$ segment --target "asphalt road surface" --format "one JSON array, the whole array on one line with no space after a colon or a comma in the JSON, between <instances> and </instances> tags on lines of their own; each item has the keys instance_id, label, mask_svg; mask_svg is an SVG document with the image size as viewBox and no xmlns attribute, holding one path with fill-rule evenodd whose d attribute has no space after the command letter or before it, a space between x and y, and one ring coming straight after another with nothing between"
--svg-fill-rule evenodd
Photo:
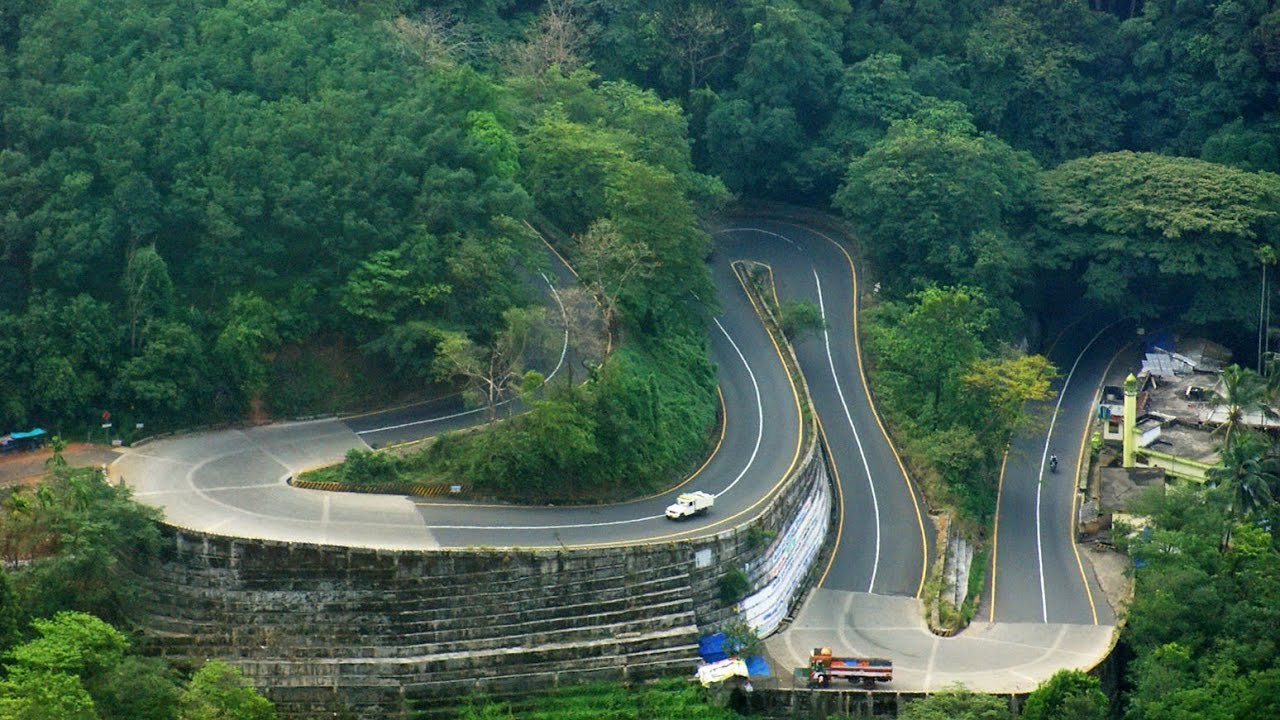
<instances>
[{"instance_id":1,"label":"asphalt road surface","mask_svg":"<svg viewBox=\"0 0 1280 720\"><path fill-rule=\"evenodd\" d=\"M1106 368L1127 337L1119 327L1084 321L1066 326L1049 349L1048 355L1060 371L1056 396L1035 408L1036 424L1017 435L1011 445L1003 475L997 517L994 592L988 593L987 618L997 622L1042 622L1112 625L1116 619L1094 580L1081 561L1074 540L1077 487L1088 443L1087 426L1096 408L1096 396ZM1060 462L1056 473L1050 471L1048 459L1055 454Z\"/></svg>"},{"instance_id":2,"label":"asphalt road surface","mask_svg":"<svg viewBox=\"0 0 1280 720\"><path fill-rule=\"evenodd\" d=\"M717 232L711 268L722 313L709 324L710 343L724 402L724 438L690 483L659 496L612 505L581 507L516 507L296 489L287 480L304 469L338 461L347 450L421 438L480 421L484 416L448 398L364 416L179 435L131 448L112 465L112 474L129 482L139 500L159 507L173 525L240 537L385 548L499 547L546 548L630 545L707 534L743 523L760 510L799 460L801 419L798 398L775 347L731 269L732 260L757 260L771 266L781 299L809 299L821 306L828 328L798 343L796 350L838 473L842 508L837 551L801 615L805 641L782 633L770 640L771 651L782 654L824 635L851 653L878 653L909 659L921 651L930 654L893 686L901 690L932 688L947 676L937 664L954 655L987 672L1007 666L1009 687L1048 677L1056 667L1084 667L1104 657L1112 620L1101 601L1091 598L1069 534L1074 466L1093 391L1109 356L1105 341L1089 346L1070 382L1048 446L1064 461L1057 475L1041 486L1032 470L1046 440L1029 434L1012 448L1002 493L993 616L1007 631L987 629L984 643L953 638L924 648L918 601L933 541L920 501L874 414L861 373L855 327L856 280L853 265L841 247L815 230L782 221L728 220ZM661 515L678 491L701 488L718 496L710 514L676 524ZM1082 323L1061 338L1053 358L1064 368L1093 333ZM568 373L576 361L567 344L547 370ZM571 281L563 267L547 275L548 286ZM1031 648L1035 659L1019 665L1013 647ZM549 292L548 312L558 315L557 297Z\"/></svg>"},{"instance_id":3,"label":"asphalt road surface","mask_svg":"<svg viewBox=\"0 0 1280 720\"><path fill-rule=\"evenodd\" d=\"M795 343L796 353L825 434L839 480L844 509L837 552L822 586L830 589L916 596L922 588L932 534L926 531L922 507L869 403L855 342L854 267L842 247L818 231L784 222L755 220L727 224L717 235L717 260L747 259L765 263L771 268L780 300L809 300L821 309L827 328Z\"/></svg>"}]
</instances>

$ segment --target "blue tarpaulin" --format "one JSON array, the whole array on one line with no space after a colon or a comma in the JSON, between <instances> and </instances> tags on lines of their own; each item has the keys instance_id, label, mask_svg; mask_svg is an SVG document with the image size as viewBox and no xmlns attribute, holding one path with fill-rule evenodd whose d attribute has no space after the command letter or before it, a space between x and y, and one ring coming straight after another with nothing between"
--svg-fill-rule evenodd
<instances>
[{"instance_id":1,"label":"blue tarpaulin","mask_svg":"<svg viewBox=\"0 0 1280 720\"><path fill-rule=\"evenodd\" d=\"M699 654L705 663L711 663L718 662L727 658L728 656L724 649L726 638L723 632L709 635L699 638Z\"/></svg>"},{"instance_id":2,"label":"blue tarpaulin","mask_svg":"<svg viewBox=\"0 0 1280 720\"><path fill-rule=\"evenodd\" d=\"M10 436L14 440L19 440L33 438L41 436L45 434L44 430L40 428L36 428L26 432L12 432Z\"/></svg>"},{"instance_id":3,"label":"blue tarpaulin","mask_svg":"<svg viewBox=\"0 0 1280 720\"><path fill-rule=\"evenodd\" d=\"M762 656L748 656L745 660L749 676L753 677L762 676L770 676L770 671L767 663Z\"/></svg>"}]
</instances>

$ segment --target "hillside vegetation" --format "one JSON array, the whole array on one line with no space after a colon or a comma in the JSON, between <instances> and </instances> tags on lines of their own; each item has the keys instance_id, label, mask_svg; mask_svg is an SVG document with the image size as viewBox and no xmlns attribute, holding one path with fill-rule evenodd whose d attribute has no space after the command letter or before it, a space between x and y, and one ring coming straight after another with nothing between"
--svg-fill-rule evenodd
<instances>
[{"instance_id":1,"label":"hillside vegetation","mask_svg":"<svg viewBox=\"0 0 1280 720\"><path fill-rule=\"evenodd\" d=\"M421 467L516 497L582 497L611 487L654 488L696 460L715 418L713 375L706 351L705 314L715 306L704 262L711 245L698 220L731 200L778 199L840 213L857 231L872 308L864 324L872 388L930 493L978 525L990 518L998 458L1024 400L1040 397L1054 368L1032 354L1053 325L1085 305L1148 325L1178 323L1232 344L1252 366L1280 229L1280 10L1262 0L484 0L11 0L0 6L0 429L37 425L81 434L109 410L121 430L336 411L461 386L496 418L499 398L524 397L532 412L484 432L439 443ZM1134 651L1120 714L1128 718L1265 717L1277 667L1274 621L1276 450L1262 437L1233 441L1216 491L1173 496L1153 510L1157 527L1132 545L1143 562L1125 645ZM537 273L548 262L537 227L583 272L573 327L588 361L547 388L518 351L545 320ZM1037 711L1040 717L1082 717L1096 689L1069 677ZM501 365L501 392L480 390Z\"/></svg>"}]
</instances>

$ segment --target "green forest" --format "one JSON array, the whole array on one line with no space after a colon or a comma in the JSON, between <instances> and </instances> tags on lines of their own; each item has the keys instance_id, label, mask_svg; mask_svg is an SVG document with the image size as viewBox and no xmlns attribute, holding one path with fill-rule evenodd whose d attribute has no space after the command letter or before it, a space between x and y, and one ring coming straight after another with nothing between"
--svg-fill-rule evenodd
<instances>
[{"instance_id":1,"label":"green forest","mask_svg":"<svg viewBox=\"0 0 1280 720\"><path fill-rule=\"evenodd\" d=\"M275 720L275 709L234 667L220 660L171 662L145 647L145 639L128 633L134 610L145 592L135 572L157 557L161 544L158 511L135 502L126 487L109 483L99 469L67 467L58 442L40 486L5 492L0 507L0 717L4 720Z\"/></svg>"},{"instance_id":2,"label":"green forest","mask_svg":"<svg viewBox=\"0 0 1280 720\"><path fill-rule=\"evenodd\" d=\"M523 398L530 411L478 434L434 444L410 471L456 477L504 497L582 499L623 484L643 493L696 463L716 423L715 371L707 355L706 318L716 310L705 260L712 247L704 222L762 198L824 210L850 223L878 297L863 326L874 391L923 484L973 521L988 520L1011 408L1044 395L1053 367L1014 348L1041 346L1046 319L1085 304L1121 318L1197 329L1233 346L1244 365L1255 364L1260 275L1275 264L1280 215L1280 8L1259 0L423 0L10 0L0 4L0 431L38 426L81 439L110 411L123 440L159 430L367 409L459 389L496 416L493 367L501 367L501 395ZM1280 475L1269 436L1228 435L1216 487L1152 501L1153 529L1127 548L1143 563L1121 650L1129 657L1119 699L1101 710L1089 681L1066 676L1025 712L1036 717L1241 718L1276 716L1280 543L1271 535ZM104 621L124 626L127 581L112 574L119 560L151 552L142 519L108 501L100 480L57 469L42 492L14 492L5 502L4 542L45 542L6 556L63 558L16 568L0 593L1 715L62 687L68 717L151 717L111 703L138 696L121 678L151 678L170 717L267 717L227 668L149 668ZM524 358L546 324L538 275L553 264L544 237L582 274L574 331L591 362L548 388ZM1002 717L980 699L944 695L918 717ZM1273 374L1243 378L1239 409L1274 390ZM354 463L378 477L406 470L367 456ZM632 698L636 716L665 717L652 699ZM905 403L907 389L925 386L928 402ZM247 714L220 716L211 704L226 701Z\"/></svg>"}]
</instances>

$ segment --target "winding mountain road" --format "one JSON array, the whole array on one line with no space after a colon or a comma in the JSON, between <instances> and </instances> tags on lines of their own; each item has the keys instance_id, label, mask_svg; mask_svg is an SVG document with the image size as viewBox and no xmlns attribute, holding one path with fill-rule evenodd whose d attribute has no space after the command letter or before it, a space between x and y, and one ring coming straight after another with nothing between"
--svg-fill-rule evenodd
<instances>
[{"instance_id":1,"label":"winding mountain road","mask_svg":"<svg viewBox=\"0 0 1280 720\"><path fill-rule=\"evenodd\" d=\"M474 422L476 416L449 399L364 416L199 433L160 439L129 450L112 465L112 475L128 482L138 499L163 510L166 521L180 527L239 537L396 549L475 547L559 548L635 545L711 533L742 523L761 510L800 458L802 417L798 398L776 348L730 268L735 259L755 260L771 266L781 298L813 300L822 309L828 329L797 344L796 352L834 462L842 500L838 547L822 579L789 629L769 639L768 649L778 663L802 663L812 645L836 645L846 652L893 657L897 671L894 690L933 690L960 681L977 690L1012 691L1032 686L1060 667L1089 667L1106 656L1113 619L1090 593L1070 536L1071 462L1042 486L1035 483L1036 442L1047 443L1063 458L1075 458L1092 393L1106 358L1106 343L1094 343L1072 376L1054 432L1048 440L1020 439L1011 452L1003 486L993 607L988 621L955 638L941 639L925 630L919 601L934 541L922 504L873 411L863 379L856 337L856 276L845 248L815 229L776 220L727 220L717 232L711 266L722 312L710 325L711 353L718 366L725 420L722 440L689 485L718 495L713 513L678 525L664 519L663 510L675 493L604 507L515 507L307 490L291 487L287 479L304 469L338 461L347 450L423 437ZM1077 335L1064 335L1058 351L1069 356L1079 344Z\"/></svg>"}]
</instances>

